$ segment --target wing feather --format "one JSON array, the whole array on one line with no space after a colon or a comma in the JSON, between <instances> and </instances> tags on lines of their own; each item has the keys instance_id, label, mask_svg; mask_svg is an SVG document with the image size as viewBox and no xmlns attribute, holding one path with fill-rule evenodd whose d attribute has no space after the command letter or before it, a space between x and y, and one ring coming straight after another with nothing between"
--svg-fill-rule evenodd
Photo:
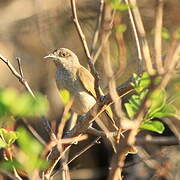
<instances>
[{"instance_id":1,"label":"wing feather","mask_svg":"<svg viewBox=\"0 0 180 180\"><path fill-rule=\"evenodd\" d=\"M94 78L90 72L85 68L82 66L78 69L77 74L77 76L79 79L82 85L87 91L88 92L94 97L96 98L96 95L94 87Z\"/></svg>"}]
</instances>

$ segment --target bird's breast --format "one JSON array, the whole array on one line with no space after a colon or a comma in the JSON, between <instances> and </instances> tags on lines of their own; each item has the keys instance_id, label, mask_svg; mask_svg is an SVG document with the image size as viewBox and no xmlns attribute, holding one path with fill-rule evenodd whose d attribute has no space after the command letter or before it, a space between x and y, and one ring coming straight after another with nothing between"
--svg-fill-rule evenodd
<instances>
[{"instance_id":1,"label":"bird's breast","mask_svg":"<svg viewBox=\"0 0 180 180\"><path fill-rule=\"evenodd\" d=\"M96 102L95 98L85 90L84 86L81 84L79 79L77 79L77 76L68 70L64 69L63 69L56 71L56 82L59 90L60 89L64 89L68 90L73 98L74 98L73 103L71 109L78 114L82 114L87 113Z\"/></svg>"},{"instance_id":2,"label":"bird's breast","mask_svg":"<svg viewBox=\"0 0 180 180\"><path fill-rule=\"evenodd\" d=\"M76 91L77 88L76 85L77 87L76 83L76 79L74 75L69 71L65 69L60 69L62 70L57 70L56 75L56 82L59 90L60 89L67 89L70 93L74 93L72 92Z\"/></svg>"}]
</instances>

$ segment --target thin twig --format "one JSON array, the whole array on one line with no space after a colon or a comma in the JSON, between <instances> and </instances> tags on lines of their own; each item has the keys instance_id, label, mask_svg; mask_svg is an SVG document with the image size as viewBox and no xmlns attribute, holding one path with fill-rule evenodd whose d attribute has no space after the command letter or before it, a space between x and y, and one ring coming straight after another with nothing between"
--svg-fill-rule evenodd
<instances>
[{"instance_id":1,"label":"thin twig","mask_svg":"<svg viewBox=\"0 0 180 180\"><path fill-rule=\"evenodd\" d=\"M72 14L73 16L73 20L77 30L78 34L80 38L85 52L88 59L88 64L91 70L91 72L95 79L95 87L94 85L95 89L96 95L98 99L100 98L101 94L99 84L99 75L95 68L95 66L94 66L92 58L89 51L85 36L83 32L79 23L79 21L77 17L76 5L75 0L70 0L71 4Z\"/></svg>"},{"instance_id":2,"label":"thin twig","mask_svg":"<svg viewBox=\"0 0 180 180\"><path fill-rule=\"evenodd\" d=\"M147 70L150 75L154 75L155 73L155 71L152 64L152 60L150 55L150 51L146 37L146 34L143 24L140 13L138 7L136 0L129 0L129 1L133 7L132 9L133 15L136 25L139 35L142 48L142 52L146 65Z\"/></svg>"},{"instance_id":3,"label":"thin twig","mask_svg":"<svg viewBox=\"0 0 180 180\"><path fill-rule=\"evenodd\" d=\"M127 58L126 47L124 39L124 35L123 32L120 32L116 31L115 33L115 37L117 42L118 48L118 54L119 66L117 71L115 72L114 77L115 80L119 78L125 71L127 64ZM115 26L121 23L122 19L122 16L117 16L115 22L114 21Z\"/></svg>"},{"instance_id":4,"label":"thin twig","mask_svg":"<svg viewBox=\"0 0 180 180\"><path fill-rule=\"evenodd\" d=\"M20 82L31 95L34 99L35 97L35 96L30 87L28 83L21 75L22 74L19 74L10 62L10 61L0 54L0 58L8 67L12 73ZM20 66L19 69L22 69Z\"/></svg>"},{"instance_id":5,"label":"thin twig","mask_svg":"<svg viewBox=\"0 0 180 180\"><path fill-rule=\"evenodd\" d=\"M65 149L61 154L61 155L57 157L53 163L47 170L44 175L45 178L48 179L50 178L54 169L57 164L65 154L71 147L75 142L76 144L79 140L79 138L83 135L79 134L81 135L78 135L74 141L72 143L72 144L71 144L67 147Z\"/></svg>"},{"instance_id":6,"label":"thin twig","mask_svg":"<svg viewBox=\"0 0 180 180\"><path fill-rule=\"evenodd\" d=\"M101 36L101 42L97 50L94 55L93 62L94 60L94 64L96 62L98 58L101 53L103 46L103 44L105 44L109 38L111 34L111 31L108 30L108 34L107 32L106 35L102 38ZM109 27L111 30L113 25L115 14L116 11L114 10L113 9L112 14L109 25L108 29Z\"/></svg>"},{"instance_id":7,"label":"thin twig","mask_svg":"<svg viewBox=\"0 0 180 180\"><path fill-rule=\"evenodd\" d=\"M155 54L155 60L157 68L157 70L159 74L163 74L164 72L163 64L162 59L162 53L161 55L162 47L162 40L161 35L162 31L163 15L163 10L164 0L158 0L157 3L156 13L155 30L154 42Z\"/></svg>"},{"instance_id":8,"label":"thin twig","mask_svg":"<svg viewBox=\"0 0 180 180\"><path fill-rule=\"evenodd\" d=\"M61 121L58 127L58 131L57 135L58 139L61 139L63 135L63 131L66 123L66 117L65 117L68 113L70 109L74 99L72 98L66 106L65 106L61 120ZM67 131L72 130L69 128L67 128Z\"/></svg>"},{"instance_id":9,"label":"thin twig","mask_svg":"<svg viewBox=\"0 0 180 180\"><path fill-rule=\"evenodd\" d=\"M18 63L19 72L22 78L24 78L24 75L22 70L21 59L18 57L16 57L16 59Z\"/></svg>"},{"instance_id":10,"label":"thin twig","mask_svg":"<svg viewBox=\"0 0 180 180\"><path fill-rule=\"evenodd\" d=\"M93 38L91 50L91 57L93 58L94 57L96 45L98 41L100 29L101 27L102 18L104 6L104 0L100 0L100 2L99 15L96 27Z\"/></svg>"},{"instance_id":11,"label":"thin twig","mask_svg":"<svg viewBox=\"0 0 180 180\"><path fill-rule=\"evenodd\" d=\"M25 118L22 118L23 121L29 130L32 134L42 145L46 146L47 143L43 140L43 139L31 125L27 122Z\"/></svg>"},{"instance_id":12,"label":"thin twig","mask_svg":"<svg viewBox=\"0 0 180 180\"><path fill-rule=\"evenodd\" d=\"M98 142L101 137L100 136L96 138L96 139L83 149L77 154L72 158L69 160L67 164L69 164L81 155L88 150L93 146L98 143Z\"/></svg>"},{"instance_id":13,"label":"thin twig","mask_svg":"<svg viewBox=\"0 0 180 180\"><path fill-rule=\"evenodd\" d=\"M174 52L170 58L171 63L169 65L166 70L166 72L163 78L161 83L161 87L164 87L162 88L166 87L173 73L173 70L174 72L176 66L180 59L180 40L178 40L177 39L176 44L174 48L174 51L172 52ZM168 59L167 62L169 61Z\"/></svg>"},{"instance_id":14,"label":"thin twig","mask_svg":"<svg viewBox=\"0 0 180 180\"><path fill-rule=\"evenodd\" d=\"M138 36L137 31L134 20L132 13L132 11L129 5L129 1L127 0L125 0L125 1L128 6L128 12L132 27L134 34L136 45L137 46L138 58L141 62L142 60L142 56L140 44Z\"/></svg>"}]
</instances>

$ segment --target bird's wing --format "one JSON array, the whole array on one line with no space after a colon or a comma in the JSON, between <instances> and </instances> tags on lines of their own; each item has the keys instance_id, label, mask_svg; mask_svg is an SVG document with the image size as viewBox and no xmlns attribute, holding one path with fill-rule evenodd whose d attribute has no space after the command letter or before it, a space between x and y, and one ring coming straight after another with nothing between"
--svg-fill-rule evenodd
<instances>
[{"instance_id":1,"label":"bird's wing","mask_svg":"<svg viewBox=\"0 0 180 180\"><path fill-rule=\"evenodd\" d=\"M94 87L94 77L92 75L87 69L82 66L77 70L77 76L79 79L82 85L87 91L88 92L94 97L96 98L96 95Z\"/></svg>"}]
</instances>

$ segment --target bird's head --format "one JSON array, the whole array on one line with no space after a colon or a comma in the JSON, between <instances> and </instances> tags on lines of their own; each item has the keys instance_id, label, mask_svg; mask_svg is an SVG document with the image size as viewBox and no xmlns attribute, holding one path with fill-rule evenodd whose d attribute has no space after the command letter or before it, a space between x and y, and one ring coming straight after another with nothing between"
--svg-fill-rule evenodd
<instances>
[{"instance_id":1,"label":"bird's head","mask_svg":"<svg viewBox=\"0 0 180 180\"><path fill-rule=\"evenodd\" d=\"M58 64L61 65L65 66L69 65L67 66L72 65L72 66L76 65L79 65L79 61L77 56L70 50L65 48L60 48L53 51L53 52L48 55L44 57L45 59L49 58L54 60L55 64L58 65Z\"/></svg>"}]
</instances>

